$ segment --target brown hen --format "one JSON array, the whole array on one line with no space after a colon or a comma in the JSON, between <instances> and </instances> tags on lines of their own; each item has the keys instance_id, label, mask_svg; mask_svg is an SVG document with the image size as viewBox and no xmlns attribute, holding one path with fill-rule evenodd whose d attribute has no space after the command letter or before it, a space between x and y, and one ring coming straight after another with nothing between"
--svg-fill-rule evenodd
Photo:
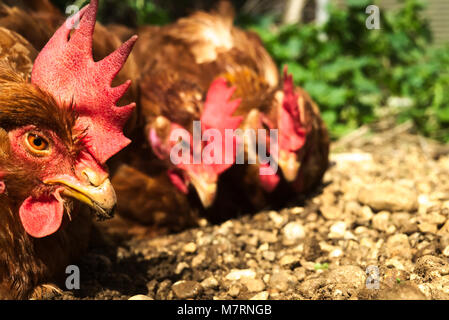
<instances>
[{"instance_id":1,"label":"brown hen","mask_svg":"<svg viewBox=\"0 0 449 320\"><path fill-rule=\"evenodd\" d=\"M277 129L285 136L288 130L282 128L280 117L285 93L277 68L256 34L233 27L233 14L229 7L222 6L217 13L198 12L167 26L143 26L138 31L140 39L135 51L136 60L142 71L140 86L140 122L142 129L134 132L133 139L138 142L124 153L126 164L121 167L113 180L119 195L118 209L124 216L141 222L179 228L177 221L183 226L199 213L215 221L269 206L282 204L293 195L306 192L319 183L326 168L329 143L326 129L319 115L318 109L307 94L299 88L295 89L305 101L294 115L287 115L299 128L302 145L297 149L287 148L293 155L287 165L277 156L281 170L269 177L261 177L259 173L260 163L252 165L207 166L199 167L174 165L169 156L173 146L170 136L177 129L185 129L188 137L193 135L193 121L204 120L206 111L214 118L206 128L231 129ZM222 103L214 107L210 102L214 96L220 97ZM164 189L163 201L155 205L160 197ZM283 171L290 176L285 180ZM295 114L298 121L292 119Z\"/></svg>"},{"instance_id":2,"label":"brown hen","mask_svg":"<svg viewBox=\"0 0 449 320\"><path fill-rule=\"evenodd\" d=\"M0 298L13 299L38 298L55 286L47 283L60 281L65 275L65 268L75 260L87 248L93 213L101 220L113 216L116 200L105 161L130 142L124 136L121 128L133 109L133 104L119 108L115 104L127 89L130 83L114 88L110 88L110 83L125 61L136 38L132 38L113 53L99 62L93 62L91 47L98 1L93 0L81 13L80 27L67 39L74 25L73 19L62 25L31 64L37 53L24 38L7 29L0 28L0 44L7 46L0 54ZM110 141L112 145L104 145L105 138ZM32 66L31 83L29 77Z\"/></svg>"}]
</instances>

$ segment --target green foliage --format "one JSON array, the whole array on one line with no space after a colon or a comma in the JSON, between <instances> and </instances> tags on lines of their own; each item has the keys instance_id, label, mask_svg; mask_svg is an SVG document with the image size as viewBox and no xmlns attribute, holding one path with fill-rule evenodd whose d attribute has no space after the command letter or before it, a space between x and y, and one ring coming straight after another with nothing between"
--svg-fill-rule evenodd
<instances>
[{"instance_id":1,"label":"green foliage","mask_svg":"<svg viewBox=\"0 0 449 320\"><path fill-rule=\"evenodd\" d=\"M148 24L155 24L162 25L168 23L170 20L168 13L164 10L155 4L151 1L139 0L127 0L131 8L133 8L137 14L137 25Z\"/></svg>"},{"instance_id":2,"label":"green foliage","mask_svg":"<svg viewBox=\"0 0 449 320\"><path fill-rule=\"evenodd\" d=\"M100 0L98 19L103 23L121 23L133 27L144 24L151 24L162 25L170 22L170 18L168 12L157 5L153 1L145 0ZM81 7L89 3L89 0L52 0L52 2L60 8L64 13L67 6L72 5L72 4Z\"/></svg>"},{"instance_id":3,"label":"green foliage","mask_svg":"<svg viewBox=\"0 0 449 320\"><path fill-rule=\"evenodd\" d=\"M379 117L379 110L387 108L396 112L399 121L413 119L419 130L425 134L445 141L449 141L449 51L449 47L435 48L431 47L431 34L427 21L422 18L423 5L417 0L404 0L400 10L393 12L381 11L381 30L368 30L364 24L368 16L364 10L373 1L347 0L347 9L330 8L330 17L326 24L319 26L315 24L277 26L274 18L268 17L250 22L248 26L259 34L270 52L280 67L287 65L297 84L305 88L319 105L333 137L337 138L364 123L369 123ZM392 97L401 97L402 99L388 99ZM403 104L396 106L398 100Z\"/></svg>"},{"instance_id":4,"label":"green foliage","mask_svg":"<svg viewBox=\"0 0 449 320\"><path fill-rule=\"evenodd\" d=\"M317 270L328 270L329 267L328 263L326 263L320 264L322 263L317 263L314 265L314 269Z\"/></svg>"}]
</instances>

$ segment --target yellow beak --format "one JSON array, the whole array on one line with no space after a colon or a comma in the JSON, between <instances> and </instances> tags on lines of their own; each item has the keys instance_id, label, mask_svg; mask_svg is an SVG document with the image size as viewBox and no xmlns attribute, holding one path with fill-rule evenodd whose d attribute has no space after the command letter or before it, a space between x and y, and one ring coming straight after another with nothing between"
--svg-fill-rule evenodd
<instances>
[{"instance_id":1,"label":"yellow beak","mask_svg":"<svg viewBox=\"0 0 449 320\"><path fill-rule=\"evenodd\" d=\"M285 178L288 182L293 182L296 178L298 174L301 163L297 160L296 154L291 152L287 152L283 150L280 150L278 164L282 171Z\"/></svg>"},{"instance_id":2,"label":"yellow beak","mask_svg":"<svg viewBox=\"0 0 449 320\"><path fill-rule=\"evenodd\" d=\"M206 209L212 205L215 199L217 188L217 184L214 182L208 182L205 178L190 172L187 172L191 182L195 188L204 208Z\"/></svg>"},{"instance_id":3,"label":"yellow beak","mask_svg":"<svg viewBox=\"0 0 449 320\"><path fill-rule=\"evenodd\" d=\"M99 182L98 179L93 179L91 173L85 175L88 177L88 183L83 183L71 176L62 176L57 178L44 181L44 183L54 185L62 185L64 188L63 195L79 200L81 202L86 204L95 210L99 219L103 219L112 218L117 201L115 192L109 178Z\"/></svg>"}]
</instances>

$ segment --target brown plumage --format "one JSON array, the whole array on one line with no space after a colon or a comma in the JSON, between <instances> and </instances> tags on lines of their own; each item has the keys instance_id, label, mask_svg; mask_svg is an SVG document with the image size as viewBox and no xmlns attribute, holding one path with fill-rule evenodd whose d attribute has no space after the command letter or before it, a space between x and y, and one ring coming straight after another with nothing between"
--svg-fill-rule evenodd
<instances>
[{"instance_id":1,"label":"brown plumage","mask_svg":"<svg viewBox=\"0 0 449 320\"><path fill-rule=\"evenodd\" d=\"M32 68L33 62L37 55L37 52L33 46L26 40L18 34L6 28L0 27L0 46L1 50L0 55L0 60L6 61L14 68L17 73L24 78L26 78L30 75Z\"/></svg>"},{"instance_id":2,"label":"brown plumage","mask_svg":"<svg viewBox=\"0 0 449 320\"><path fill-rule=\"evenodd\" d=\"M40 51L53 34L56 29L56 26L48 23L47 16L43 14L43 11L34 11L30 9L27 10L28 5L19 3L20 7L16 2L14 5L9 6L2 1L0 1L0 26L16 32L29 41L36 50Z\"/></svg>"},{"instance_id":3,"label":"brown plumage","mask_svg":"<svg viewBox=\"0 0 449 320\"><path fill-rule=\"evenodd\" d=\"M167 160L159 160L157 153L167 149L170 123L174 123L192 132L193 121L201 118L210 86L218 78L225 78L228 84L236 88L232 99L240 97L241 101L233 116L244 116L241 128L267 128L261 121L262 117L271 122L273 130L278 128L277 119L282 103L283 92L278 69L256 34L234 27L232 12L229 7L223 6L216 12L209 13L199 12L165 27L145 26L139 28L140 39L135 50L136 60L142 71L140 86L140 130L136 130L133 140L138 141L139 145L126 150L127 164L113 181L118 191L118 208L126 217L150 224L155 221L153 217L163 212L164 217L176 217L165 220L184 223L198 212L216 222L239 213L259 210L264 207L283 204L291 196L309 191L318 184L327 167L329 142L326 129L319 115L318 108L301 88L296 89L306 102L300 116L307 131L305 146L298 152L296 161L301 165L294 183L285 180L280 170L280 182L275 190L269 192L261 185L258 165L236 165L219 175L216 192L211 191L216 200L204 207L198 199L207 199L199 195L204 191L194 183L189 185L188 193L184 194L162 175L145 172L153 163L159 161L159 166L169 172L174 168ZM167 205L155 206L143 204L146 198L149 204L157 200L150 188L139 188L135 185L151 185L166 190ZM157 137L156 142L152 141L152 129ZM186 173L178 173L181 180ZM134 208L133 202L142 204ZM210 183L204 180L202 185Z\"/></svg>"}]
</instances>

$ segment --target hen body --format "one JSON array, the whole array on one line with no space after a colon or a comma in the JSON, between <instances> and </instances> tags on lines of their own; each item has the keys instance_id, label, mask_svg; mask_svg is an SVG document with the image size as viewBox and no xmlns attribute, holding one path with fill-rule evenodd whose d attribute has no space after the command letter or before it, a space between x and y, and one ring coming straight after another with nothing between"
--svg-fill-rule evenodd
<instances>
[{"instance_id":1,"label":"hen body","mask_svg":"<svg viewBox=\"0 0 449 320\"><path fill-rule=\"evenodd\" d=\"M118 209L123 216L145 223L154 223L176 229L193 223L192 217L202 215L213 221L219 221L237 214L249 212L269 206L284 204L287 199L298 193L305 193L318 184L327 167L329 142L326 129L320 117L318 108L301 88L296 89L305 101L301 116L307 131L306 143L296 156L302 164L294 183L285 180L279 171L280 181L274 191L267 192L260 182L259 165L235 165L219 175L214 201L206 207L201 203L197 188L190 185L187 194L180 192L161 170L169 170L171 165L156 155L149 141L153 129L162 140L169 138L166 123L175 123L192 133L193 121L201 119L207 95L212 83L219 78L225 78L228 85L236 88L231 99L240 99L240 103L233 116L243 116L240 128L264 129L259 120L261 116L271 121L273 129L278 129L277 123L278 111L282 104L278 96L282 91L282 85L277 67L267 52L256 34L234 27L232 11L225 7L218 13L199 12L165 27L145 26L139 29L140 40L135 51L136 60L142 71L140 85L140 127L132 138L139 142L126 151L126 165L122 166L113 180L119 196ZM159 199L164 199L157 205L150 205ZM154 171L154 163L158 163L158 170ZM165 190L164 197L159 196L161 190ZM251 115L257 115L257 121Z\"/></svg>"}]
</instances>

